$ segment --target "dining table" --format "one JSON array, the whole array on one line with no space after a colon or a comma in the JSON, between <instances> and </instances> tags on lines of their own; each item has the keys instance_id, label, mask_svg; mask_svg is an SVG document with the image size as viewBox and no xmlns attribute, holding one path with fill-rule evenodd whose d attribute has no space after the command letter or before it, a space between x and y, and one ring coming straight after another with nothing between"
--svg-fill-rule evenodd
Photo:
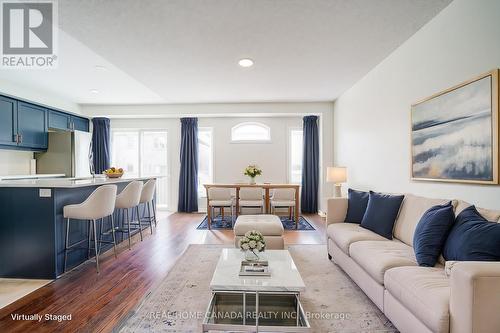
<instances>
[{"instance_id":1,"label":"dining table","mask_svg":"<svg viewBox=\"0 0 500 333\"><path fill-rule=\"evenodd\" d=\"M239 213L239 193L241 188L262 188L264 191L264 203L265 201L264 210L267 215L271 212L270 201L270 191L273 189L283 189L290 188L294 189L295 193L294 198L295 202L294 219L295 225L295 229L298 229L299 214L300 200L300 184L270 183L258 183L254 184L240 183L215 183L211 184L204 184L203 186L205 187L207 200L207 212L208 228L211 229L211 211L209 208L209 201L208 192L210 188L227 188L234 189L236 194L236 218Z\"/></svg>"}]
</instances>

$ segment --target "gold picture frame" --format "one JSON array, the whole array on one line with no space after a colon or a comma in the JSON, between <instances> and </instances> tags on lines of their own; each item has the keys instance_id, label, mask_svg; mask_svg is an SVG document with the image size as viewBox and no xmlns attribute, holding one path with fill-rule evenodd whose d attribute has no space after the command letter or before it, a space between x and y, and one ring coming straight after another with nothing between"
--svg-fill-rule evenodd
<instances>
[{"instance_id":1,"label":"gold picture frame","mask_svg":"<svg viewBox=\"0 0 500 333\"><path fill-rule=\"evenodd\" d=\"M499 69L495 69L415 103L411 105L410 120L410 135L411 157L410 169L411 179L415 181L430 181L479 184L499 184Z\"/></svg>"}]
</instances>

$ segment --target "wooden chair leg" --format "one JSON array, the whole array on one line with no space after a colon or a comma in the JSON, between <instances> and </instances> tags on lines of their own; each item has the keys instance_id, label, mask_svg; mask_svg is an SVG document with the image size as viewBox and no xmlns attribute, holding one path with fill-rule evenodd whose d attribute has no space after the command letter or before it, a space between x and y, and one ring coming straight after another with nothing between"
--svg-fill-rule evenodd
<instances>
[{"instance_id":1,"label":"wooden chair leg","mask_svg":"<svg viewBox=\"0 0 500 333\"><path fill-rule=\"evenodd\" d=\"M210 231L211 227L211 224L213 216L212 213L212 207L208 205L207 208L207 216L208 228Z\"/></svg>"},{"instance_id":2,"label":"wooden chair leg","mask_svg":"<svg viewBox=\"0 0 500 333\"><path fill-rule=\"evenodd\" d=\"M221 218L223 222L224 220L224 207L221 207Z\"/></svg>"}]
</instances>

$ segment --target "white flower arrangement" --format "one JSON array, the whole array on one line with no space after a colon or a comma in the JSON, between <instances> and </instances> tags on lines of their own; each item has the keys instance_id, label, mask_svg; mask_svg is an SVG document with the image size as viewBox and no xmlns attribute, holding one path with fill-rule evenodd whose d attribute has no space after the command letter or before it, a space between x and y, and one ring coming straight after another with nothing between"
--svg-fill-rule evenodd
<instances>
[{"instance_id":1,"label":"white flower arrangement","mask_svg":"<svg viewBox=\"0 0 500 333\"><path fill-rule=\"evenodd\" d=\"M262 175L262 171L258 166L254 165L250 165L246 167L244 171L244 175L254 178L257 176Z\"/></svg>"},{"instance_id":2,"label":"white flower arrangement","mask_svg":"<svg viewBox=\"0 0 500 333\"><path fill-rule=\"evenodd\" d=\"M239 241L239 246L242 251L250 251L256 254L256 252L263 252L265 249L266 244L263 236L259 231L253 230L252 231L248 231Z\"/></svg>"}]
</instances>

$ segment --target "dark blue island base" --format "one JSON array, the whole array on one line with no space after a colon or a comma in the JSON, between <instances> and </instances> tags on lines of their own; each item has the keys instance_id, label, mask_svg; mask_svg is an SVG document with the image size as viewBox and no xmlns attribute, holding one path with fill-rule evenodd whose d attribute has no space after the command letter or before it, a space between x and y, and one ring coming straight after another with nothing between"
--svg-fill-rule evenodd
<instances>
[{"instance_id":1,"label":"dark blue island base","mask_svg":"<svg viewBox=\"0 0 500 333\"><path fill-rule=\"evenodd\" d=\"M77 204L83 202L99 185L80 187L60 188L18 187L0 187L0 277L9 278L55 279L63 273L66 224L63 215L63 206L71 204ZM70 227L70 244L88 237L88 221L71 220ZM72 250L68 252L67 270L72 268L88 260L87 243L81 243L82 248ZM128 183L127 181L114 184L118 186L118 194ZM121 225L122 214L118 217L115 211L115 226ZM109 229L110 222L108 217L103 220L104 230ZM112 247L112 244L102 244L101 253ZM116 233L118 243L123 241L123 235ZM144 210L142 205L139 209L141 216ZM95 256L94 251L91 251L91 257ZM50 196L46 193L50 190Z\"/></svg>"}]
</instances>

